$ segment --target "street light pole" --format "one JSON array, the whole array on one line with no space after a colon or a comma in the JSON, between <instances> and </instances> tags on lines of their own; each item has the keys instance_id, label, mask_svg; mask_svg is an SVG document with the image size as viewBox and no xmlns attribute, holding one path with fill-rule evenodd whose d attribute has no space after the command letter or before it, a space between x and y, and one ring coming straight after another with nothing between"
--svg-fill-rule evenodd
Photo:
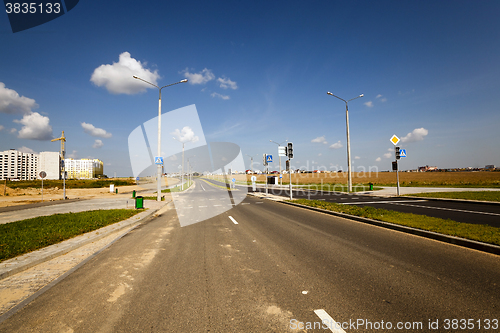
<instances>
[{"instance_id":1,"label":"street light pole","mask_svg":"<svg viewBox=\"0 0 500 333\"><path fill-rule=\"evenodd\" d=\"M364 96L364 94L360 94L360 95L347 101L335 95L330 92L327 92L327 94L335 97L345 102L346 108L346 124L347 144L347 148L348 170L348 193L352 192L352 181L351 162L350 141L349 125L348 106L348 102L353 100Z\"/></svg>"},{"instance_id":2,"label":"street light pole","mask_svg":"<svg viewBox=\"0 0 500 333\"><path fill-rule=\"evenodd\" d=\"M181 191L183 190L184 186L183 182L184 176L184 149L185 143L174 137L173 138L173 139L181 143L182 143L182 161L181 178Z\"/></svg>"},{"instance_id":3,"label":"street light pole","mask_svg":"<svg viewBox=\"0 0 500 333\"><path fill-rule=\"evenodd\" d=\"M278 152L279 161L280 177L280 184L282 187L282 172L281 161L281 157ZM283 142L281 143L276 142L272 140L269 141L278 145L278 147L281 147L281 144L287 142L288 140L288 139Z\"/></svg>"},{"instance_id":4,"label":"street light pole","mask_svg":"<svg viewBox=\"0 0 500 333\"><path fill-rule=\"evenodd\" d=\"M158 145L157 149L158 157L162 156L161 155L161 90L164 88L181 83L188 82L187 78L178 82L167 85L160 88L160 87L152 83L138 77L134 75L133 78L140 80L153 86L158 88L159 92L158 121ZM161 183L162 169L162 165L158 163L157 170L157 201L160 202L161 200Z\"/></svg>"}]
</instances>

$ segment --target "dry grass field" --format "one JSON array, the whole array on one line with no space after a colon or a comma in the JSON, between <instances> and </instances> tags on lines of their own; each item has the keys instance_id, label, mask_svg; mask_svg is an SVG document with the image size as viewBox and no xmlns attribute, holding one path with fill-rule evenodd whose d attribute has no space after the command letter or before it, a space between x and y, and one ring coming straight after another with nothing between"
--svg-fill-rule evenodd
<instances>
[{"instance_id":1,"label":"dry grass field","mask_svg":"<svg viewBox=\"0 0 500 333\"><path fill-rule=\"evenodd\" d=\"M500 172L400 172L400 186L427 186L431 187L435 186L464 187L500 187ZM341 173L292 174L292 184L343 184L347 183L347 172ZM353 174L353 184L363 184L372 183L376 186L396 186L396 172L372 172L371 174L367 172L357 172ZM233 175L238 181L250 180L251 175ZM265 175L256 175L258 183L265 181ZM288 183L289 175L283 175L283 183Z\"/></svg>"}]
</instances>

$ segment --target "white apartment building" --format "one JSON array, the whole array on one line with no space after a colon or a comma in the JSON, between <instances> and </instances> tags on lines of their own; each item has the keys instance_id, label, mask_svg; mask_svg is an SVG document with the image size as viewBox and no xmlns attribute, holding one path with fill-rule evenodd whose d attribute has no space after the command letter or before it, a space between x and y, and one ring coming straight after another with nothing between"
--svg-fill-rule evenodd
<instances>
[{"instance_id":1,"label":"white apartment building","mask_svg":"<svg viewBox=\"0 0 500 333\"><path fill-rule=\"evenodd\" d=\"M75 160L70 158L65 160L64 164L68 179L89 179L96 178L103 175L103 162L98 159L83 159Z\"/></svg>"},{"instance_id":2,"label":"white apartment building","mask_svg":"<svg viewBox=\"0 0 500 333\"><path fill-rule=\"evenodd\" d=\"M47 176L43 179L60 180L62 175L61 171L60 152L40 152L38 159L38 166L37 179L41 179L39 175L40 171L45 171Z\"/></svg>"},{"instance_id":3,"label":"white apartment building","mask_svg":"<svg viewBox=\"0 0 500 333\"><path fill-rule=\"evenodd\" d=\"M8 179L29 180L33 180L37 178L37 174L38 158L39 158L38 154L27 153L23 153L14 149L11 149L6 151L0 152L0 180Z\"/></svg>"}]
</instances>

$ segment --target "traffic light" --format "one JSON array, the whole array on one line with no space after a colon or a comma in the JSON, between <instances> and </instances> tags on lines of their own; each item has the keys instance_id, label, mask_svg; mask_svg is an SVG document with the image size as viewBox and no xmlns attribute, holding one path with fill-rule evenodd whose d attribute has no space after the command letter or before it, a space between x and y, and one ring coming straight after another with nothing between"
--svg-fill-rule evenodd
<instances>
[{"instance_id":1,"label":"traffic light","mask_svg":"<svg viewBox=\"0 0 500 333\"><path fill-rule=\"evenodd\" d=\"M397 147L396 145L395 150L395 155L396 159L400 159L400 147Z\"/></svg>"},{"instance_id":2,"label":"traffic light","mask_svg":"<svg viewBox=\"0 0 500 333\"><path fill-rule=\"evenodd\" d=\"M287 157L290 159L294 158L293 157L293 143L289 142L287 145Z\"/></svg>"},{"instance_id":3,"label":"traffic light","mask_svg":"<svg viewBox=\"0 0 500 333\"><path fill-rule=\"evenodd\" d=\"M269 165L267 163L266 157L268 156L265 154L263 154L263 165L265 166Z\"/></svg>"}]
</instances>

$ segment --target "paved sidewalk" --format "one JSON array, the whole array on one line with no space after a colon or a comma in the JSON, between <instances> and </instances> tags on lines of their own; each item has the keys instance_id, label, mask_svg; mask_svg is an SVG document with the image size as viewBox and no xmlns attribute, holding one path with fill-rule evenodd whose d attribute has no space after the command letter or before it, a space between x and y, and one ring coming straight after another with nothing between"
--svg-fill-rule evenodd
<instances>
[{"instance_id":1,"label":"paved sidewalk","mask_svg":"<svg viewBox=\"0 0 500 333\"><path fill-rule=\"evenodd\" d=\"M67 203L63 201L59 203L47 206L24 209L22 205L11 207L15 210L0 213L0 224L27 219L40 216L45 216L73 212L73 213L78 212L103 209L118 209L135 208L135 200L130 198L102 198L100 199L94 199L75 201ZM153 208L157 201L150 200L144 200L144 204L145 208Z\"/></svg>"}]
</instances>

